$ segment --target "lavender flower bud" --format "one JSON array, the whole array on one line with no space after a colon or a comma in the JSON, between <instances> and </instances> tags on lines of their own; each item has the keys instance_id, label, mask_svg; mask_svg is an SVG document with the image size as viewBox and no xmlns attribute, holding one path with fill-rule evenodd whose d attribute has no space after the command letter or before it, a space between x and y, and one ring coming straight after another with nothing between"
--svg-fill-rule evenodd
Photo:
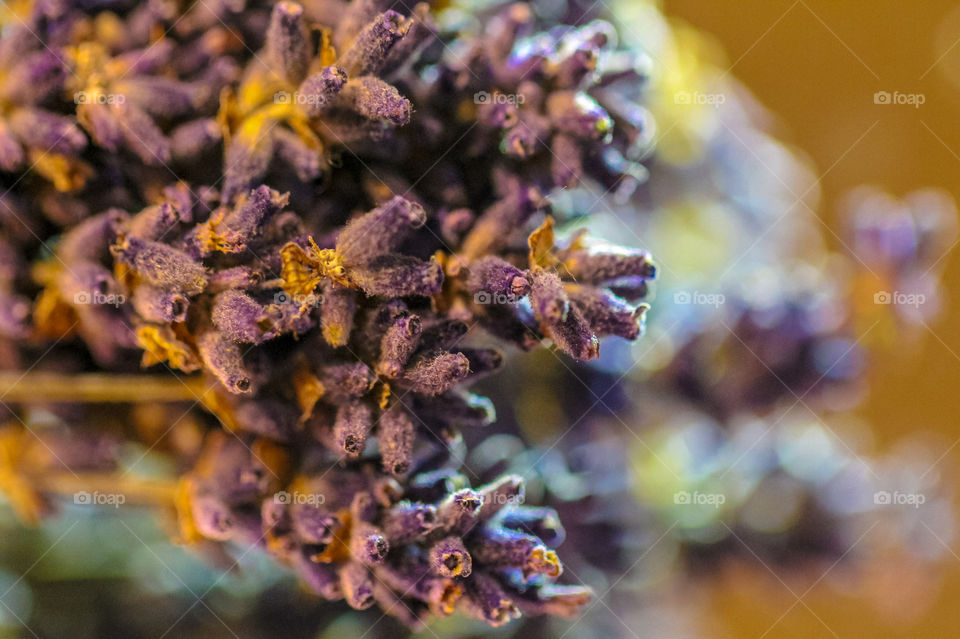
<instances>
[{"instance_id":1,"label":"lavender flower bud","mask_svg":"<svg viewBox=\"0 0 960 639\"><path fill-rule=\"evenodd\" d=\"M341 406L337 412L336 420L333 429L333 436L338 449L351 457L356 457L360 455L366 446L366 440L374 424L373 411L368 404L361 402L353 402Z\"/></svg>"},{"instance_id":2,"label":"lavender flower bud","mask_svg":"<svg viewBox=\"0 0 960 639\"><path fill-rule=\"evenodd\" d=\"M211 315L211 319L224 338L236 342L258 344L274 336L265 314L264 308L247 294L239 290L234 289L222 292L215 297Z\"/></svg>"},{"instance_id":3,"label":"lavender flower bud","mask_svg":"<svg viewBox=\"0 0 960 639\"><path fill-rule=\"evenodd\" d=\"M421 358L410 367L404 371L402 379L415 392L430 395L438 395L447 391L469 374L470 370L470 363L467 357L460 353L443 353L439 355Z\"/></svg>"},{"instance_id":4,"label":"lavender flower bud","mask_svg":"<svg viewBox=\"0 0 960 639\"><path fill-rule=\"evenodd\" d=\"M308 33L303 20L303 7L293 2L282 1L273 6L264 49L266 59L273 69L283 74L289 82L296 84L300 82L306 77L311 57L311 47Z\"/></svg>"},{"instance_id":5,"label":"lavender flower bud","mask_svg":"<svg viewBox=\"0 0 960 639\"><path fill-rule=\"evenodd\" d=\"M409 30L410 22L397 12L391 10L377 16L372 22L359 32L349 48L343 53L342 66L349 76L354 77L376 73L383 66L391 49Z\"/></svg>"},{"instance_id":6,"label":"lavender flower bud","mask_svg":"<svg viewBox=\"0 0 960 639\"><path fill-rule=\"evenodd\" d=\"M338 97L337 104L355 111L368 119L380 121L387 121L396 126L401 126L409 123L411 112L411 104L406 98L402 97L395 87L374 76L363 76L348 81L344 86Z\"/></svg>"},{"instance_id":7,"label":"lavender flower bud","mask_svg":"<svg viewBox=\"0 0 960 639\"><path fill-rule=\"evenodd\" d=\"M197 336L197 346L205 367L213 373L227 389L233 393L253 393L253 386L251 376L244 365L240 346L230 341L217 331L209 330Z\"/></svg>"},{"instance_id":8,"label":"lavender flower bud","mask_svg":"<svg viewBox=\"0 0 960 639\"><path fill-rule=\"evenodd\" d=\"M321 311L321 322L322 332L325 340L330 346L338 347L348 344L353 327L356 310L356 293L352 290L334 282L325 282L323 290L324 302Z\"/></svg>"},{"instance_id":9,"label":"lavender flower bud","mask_svg":"<svg viewBox=\"0 0 960 639\"><path fill-rule=\"evenodd\" d=\"M133 292L132 301L136 312L143 318L149 321L158 323L175 322L183 322L186 318L189 303L189 299L179 292L171 291L158 287L144 284L137 287Z\"/></svg>"},{"instance_id":10,"label":"lavender flower bud","mask_svg":"<svg viewBox=\"0 0 960 639\"><path fill-rule=\"evenodd\" d=\"M385 532L392 545L397 546L408 544L423 536L436 525L437 512L434 506L425 504L403 501L389 508L382 519ZM378 428L383 429L383 422Z\"/></svg>"},{"instance_id":11,"label":"lavender flower bud","mask_svg":"<svg viewBox=\"0 0 960 639\"><path fill-rule=\"evenodd\" d=\"M378 435L380 451L384 472L396 475L404 474L410 469L416 433L415 425L408 414L400 407L395 405L383 412L378 422Z\"/></svg>"},{"instance_id":12,"label":"lavender flower bud","mask_svg":"<svg viewBox=\"0 0 960 639\"><path fill-rule=\"evenodd\" d=\"M503 294L524 297L530 290L529 282L522 271L499 257L490 255L470 262L467 289L473 296L483 292L490 294Z\"/></svg>"},{"instance_id":13,"label":"lavender flower bud","mask_svg":"<svg viewBox=\"0 0 960 639\"><path fill-rule=\"evenodd\" d=\"M425 296L433 295L441 290L443 281L443 271L440 265L435 259L425 262L410 256L395 254L376 257L365 265L351 269L349 276L352 281L369 295L374 296L401 297L416 295Z\"/></svg>"},{"instance_id":14,"label":"lavender flower bud","mask_svg":"<svg viewBox=\"0 0 960 639\"><path fill-rule=\"evenodd\" d=\"M376 369L378 374L392 379L398 377L402 372L409 358L417 346L422 329L420 317L414 315L399 317L386 331L381 341L380 356Z\"/></svg>"},{"instance_id":15,"label":"lavender flower bud","mask_svg":"<svg viewBox=\"0 0 960 639\"><path fill-rule=\"evenodd\" d=\"M189 255L166 244L144 240L134 237L126 237L117 245L111 248L117 260L128 265L144 280L158 287L180 291L187 295L195 295L200 293L207 284L206 271L203 266L193 260Z\"/></svg>"},{"instance_id":16,"label":"lavender flower bud","mask_svg":"<svg viewBox=\"0 0 960 639\"><path fill-rule=\"evenodd\" d=\"M370 566L381 563L385 560L390 547L388 542L381 529L366 523L360 523L352 527L350 539L350 553L355 560L365 565Z\"/></svg>"},{"instance_id":17,"label":"lavender flower bud","mask_svg":"<svg viewBox=\"0 0 960 639\"><path fill-rule=\"evenodd\" d=\"M319 117L334 103L337 96L343 88L347 81L347 75L339 66L331 65L305 79L299 87L299 93L303 96L305 102L302 106L308 117L313 118Z\"/></svg>"},{"instance_id":18,"label":"lavender flower bud","mask_svg":"<svg viewBox=\"0 0 960 639\"><path fill-rule=\"evenodd\" d=\"M340 570L340 580L346 602L354 609L361 610L371 607L375 602L373 591L373 578L368 568L360 562L349 561Z\"/></svg>"},{"instance_id":19,"label":"lavender flower bud","mask_svg":"<svg viewBox=\"0 0 960 639\"><path fill-rule=\"evenodd\" d=\"M396 196L380 206L350 222L337 238L337 250L347 264L362 264L374 258L397 250L409 231L423 226L426 220L425 210L418 204L400 196Z\"/></svg>"},{"instance_id":20,"label":"lavender flower bud","mask_svg":"<svg viewBox=\"0 0 960 639\"><path fill-rule=\"evenodd\" d=\"M433 574L443 577L469 577L472 571L472 558L459 537L451 536L436 542L429 550L430 563Z\"/></svg>"}]
</instances>

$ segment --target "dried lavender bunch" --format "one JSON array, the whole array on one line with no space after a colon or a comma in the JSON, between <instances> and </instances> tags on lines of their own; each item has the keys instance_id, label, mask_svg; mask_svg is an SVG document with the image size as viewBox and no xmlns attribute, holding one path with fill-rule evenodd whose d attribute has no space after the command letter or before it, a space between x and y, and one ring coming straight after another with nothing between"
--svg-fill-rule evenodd
<instances>
[{"instance_id":1,"label":"dried lavender bunch","mask_svg":"<svg viewBox=\"0 0 960 639\"><path fill-rule=\"evenodd\" d=\"M449 468L419 469L401 481L380 474L376 463L363 463L347 468L331 464L297 474L282 492L280 478L291 469L283 452L264 441L241 442L218 433L208 440L195 469L184 478L181 502L190 506L180 512L183 533L214 540L260 544L280 561L292 567L314 593L329 600L344 599L352 608L363 609L376 605L412 628L421 628L428 614L448 615L456 610L498 626L524 613L573 615L590 598L587 588L552 584L563 568L551 547L564 538L555 512L523 505L523 480L509 475L472 490L466 477ZM297 452L309 458L315 452L301 447Z\"/></svg>"},{"instance_id":2,"label":"dried lavender bunch","mask_svg":"<svg viewBox=\"0 0 960 639\"><path fill-rule=\"evenodd\" d=\"M375 604L416 627L428 612L449 614L455 606L496 626L527 612L573 615L589 596L584 588L555 585L562 568L551 546L563 539L554 514L521 506L522 486L509 475L472 491L461 476L435 468L459 442L459 429L491 423L491 403L466 391L465 385L497 370L504 362L498 343L531 349L545 338L576 360L597 358L602 336L640 337L647 305L639 303L656 271L648 253L593 243L583 232L556 239L549 194L586 176L608 182L625 176L623 153L639 131L614 120L581 87L636 83L636 73L595 71L614 28L597 22L560 39L537 28L523 4L482 18L503 32L495 50L470 35L444 34L451 44L438 42L427 4L403 11L359 0L336 12L320 3L218 3L183 15L163 3L37 3L19 22L56 61L56 80L35 102L48 99L79 145L39 181L12 182L41 222L33 235L45 249L26 283L14 272L6 280L14 310L7 335L13 347L28 351L29 340L50 340L72 370L131 372L136 363L205 376L205 385L191 377L185 387L219 422L203 450L183 455L185 475L175 498L186 539L259 544L294 569L321 595L362 608ZM434 76L464 73L429 53L430 46L470 48L489 60L495 84L506 87L529 76L547 92L520 112L495 114L479 104L477 150L438 167L470 175L470 192L438 191L424 161L465 123L440 102L447 85ZM304 486L328 500L326 509L277 508L276 494ZM552 164L521 131L539 129L569 161L585 168L569 173ZM541 41L534 65L519 73L509 51L525 56L522 31ZM415 136L450 121L449 129L412 154ZM361 176L365 157L389 178L376 184ZM94 362L85 364L66 339L75 335ZM35 298L30 325L24 321L24 293ZM118 401L105 386L94 401ZM55 401L78 399L60 387ZM503 133L506 143L484 146Z\"/></svg>"}]
</instances>

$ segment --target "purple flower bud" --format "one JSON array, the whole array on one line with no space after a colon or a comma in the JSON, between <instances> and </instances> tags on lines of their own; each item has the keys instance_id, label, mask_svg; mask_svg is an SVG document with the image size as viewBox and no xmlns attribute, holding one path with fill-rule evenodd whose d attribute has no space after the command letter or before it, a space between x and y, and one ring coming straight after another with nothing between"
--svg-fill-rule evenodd
<instances>
[{"instance_id":1,"label":"purple flower bud","mask_svg":"<svg viewBox=\"0 0 960 639\"><path fill-rule=\"evenodd\" d=\"M530 286L524 272L499 257L491 255L472 261L469 266L469 274L467 280L467 290L474 295L484 292L491 294L501 294L522 297L529 293Z\"/></svg>"},{"instance_id":2,"label":"purple flower bud","mask_svg":"<svg viewBox=\"0 0 960 639\"><path fill-rule=\"evenodd\" d=\"M126 148L139 157L146 165L151 166L165 165L171 161L171 155L170 142L149 115L131 102L125 102L107 106L115 117Z\"/></svg>"},{"instance_id":3,"label":"purple flower bud","mask_svg":"<svg viewBox=\"0 0 960 639\"><path fill-rule=\"evenodd\" d=\"M645 313L650 308L646 305L632 306L624 300L605 290L586 286L577 288L570 292L570 299L581 313L593 332L599 337L614 335L630 340L635 340L642 334Z\"/></svg>"},{"instance_id":4,"label":"purple flower bud","mask_svg":"<svg viewBox=\"0 0 960 639\"><path fill-rule=\"evenodd\" d=\"M575 251L566 256L564 263L572 278L580 283L589 284L600 284L621 278L636 277L647 279L653 279L656 275L656 268L649 253L645 251L616 252L610 251Z\"/></svg>"},{"instance_id":5,"label":"purple flower bud","mask_svg":"<svg viewBox=\"0 0 960 639\"><path fill-rule=\"evenodd\" d=\"M562 543L565 536L565 532L556 511L551 508L539 508L524 506L518 506L506 510L498 521L501 526L534 536L540 539L548 546L555 547Z\"/></svg>"},{"instance_id":6,"label":"purple flower bud","mask_svg":"<svg viewBox=\"0 0 960 639\"><path fill-rule=\"evenodd\" d=\"M349 76L356 77L376 73L383 66L391 49L409 30L410 22L397 12L390 10L379 15L369 24L358 33L351 45L344 53L342 59L342 66Z\"/></svg>"},{"instance_id":7,"label":"purple flower bud","mask_svg":"<svg viewBox=\"0 0 960 639\"><path fill-rule=\"evenodd\" d=\"M293 2L282 1L274 5L271 15L264 48L265 58L274 70L284 75L289 82L296 84L302 81L306 76L311 56L311 48L309 36L303 20L303 7Z\"/></svg>"},{"instance_id":8,"label":"purple flower bud","mask_svg":"<svg viewBox=\"0 0 960 639\"><path fill-rule=\"evenodd\" d=\"M471 543L471 550L474 560L485 565L517 567L521 569L525 579L534 574L544 574L550 577L557 577L562 573L562 567L554 551L547 549L537 537L494 526L486 526L480 532L480 536Z\"/></svg>"},{"instance_id":9,"label":"purple flower bud","mask_svg":"<svg viewBox=\"0 0 960 639\"><path fill-rule=\"evenodd\" d=\"M430 563L433 574L443 577L469 577L472 571L472 558L459 537L451 536L436 542L429 550Z\"/></svg>"},{"instance_id":10,"label":"purple flower bud","mask_svg":"<svg viewBox=\"0 0 960 639\"><path fill-rule=\"evenodd\" d=\"M570 307L566 317L557 322L548 323L549 335L557 347L572 357L582 360L594 359L599 356L599 341L578 307Z\"/></svg>"},{"instance_id":11,"label":"purple flower bud","mask_svg":"<svg viewBox=\"0 0 960 639\"><path fill-rule=\"evenodd\" d=\"M420 317L414 315L397 318L386 331L381 341L381 353L376 369L378 374L392 379L398 377L402 372L409 358L417 346L422 329Z\"/></svg>"},{"instance_id":12,"label":"purple flower bud","mask_svg":"<svg viewBox=\"0 0 960 639\"><path fill-rule=\"evenodd\" d=\"M144 240L156 241L170 231L179 220L178 214L174 206L167 202L161 204L148 207L131 218L124 228L124 234Z\"/></svg>"},{"instance_id":13,"label":"purple flower bud","mask_svg":"<svg viewBox=\"0 0 960 639\"><path fill-rule=\"evenodd\" d=\"M363 396L372 388L377 379L375 374L364 362L354 362L324 366L318 374L320 380L326 390L325 398L335 404L340 404L346 401Z\"/></svg>"},{"instance_id":14,"label":"purple flower bud","mask_svg":"<svg viewBox=\"0 0 960 639\"><path fill-rule=\"evenodd\" d=\"M38 104L61 89L66 75L66 70L61 59L52 50L44 49L28 55L18 62L9 72L3 83L2 91L4 98L14 103L27 104Z\"/></svg>"},{"instance_id":15,"label":"purple flower bud","mask_svg":"<svg viewBox=\"0 0 960 639\"><path fill-rule=\"evenodd\" d=\"M275 336L273 329L269 324L263 307L243 291L232 289L218 294L214 300L211 318L214 324L225 338L232 341L244 343L258 344Z\"/></svg>"},{"instance_id":16,"label":"purple flower bud","mask_svg":"<svg viewBox=\"0 0 960 639\"><path fill-rule=\"evenodd\" d=\"M569 301L561 280L555 273L541 269L537 269L531 273L531 280L530 303L537 317L546 324L551 325L561 322L567 317L569 310Z\"/></svg>"},{"instance_id":17,"label":"purple flower bud","mask_svg":"<svg viewBox=\"0 0 960 639\"><path fill-rule=\"evenodd\" d=\"M506 506L511 506L524 501L524 489L522 477L514 475L507 475L491 483L477 488L483 502L484 506L480 513L480 520L488 521L497 515Z\"/></svg>"},{"instance_id":18,"label":"purple flower bud","mask_svg":"<svg viewBox=\"0 0 960 639\"><path fill-rule=\"evenodd\" d=\"M0 170L9 171L14 171L24 162L24 153L19 141L4 122L0 120Z\"/></svg>"},{"instance_id":19,"label":"purple flower bud","mask_svg":"<svg viewBox=\"0 0 960 639\"><path fill-rule=\"evenodd\" d=\"M580 181L583 175L582 154L579 144L571 135L559 133L553 137L551 148L552 152L551 165L551 174L554 184L558 187L574 188Z\"/></svg>"},{"instance_id":20,"label":"purple flower bud","mask_svg":"<svg viewBox=\"0 0 960 639\"><path fill-rule=\"evenodd\" d=\"M334 541L337 530L341 523L337 517L323 508L319 508L311 504L294 504L291 508L291 518L294 530L303 543L324 546Z\"/></svg>"},{"instance_id":21,"label":"purple flower bud","mask_svg":"<svg viewBox=\"0 0 960 639\"><path fill-rule=\"evenodd\" d=\"M374 76L363 76L348 81L344 86L338 97L337 104L355 111L368 119L380 121L387 121L399 127L409 122L412 108L410 102L399 93L395 87Z\"/></svg>"},{"instance_id":22,"label":"purple flower bud","mask_svg":"<svg viewBox=\"0 0 960 639\"><path fill-rule=\"evenodd\" d=\"M465 612L485 621L492 626L497 627L503 625L520 616L520 612L512 602L512 598L507 594L496 578L482 572L477 572L467 582L467 594Z\"/></svg>"},{"instance_id":23,"label":"purple flower bud","mask_svg":"<svg viewBox=\"0 0 960 639\"><path fill-rule=\"evenodd\" d=\"M299 87L299 94L304 97L302 107L310 119L318 117L330 108L347 81L347 75L340 67L333 65L324 67L321 71L306 78Z\"/></svg>"},{"instance_id":24,"label":"purple flower bud","mask_svg":"<svg viewBox=\"0 0 960 639\"><path fill-rule=\"evenodd\" d=\"M438 527L453 535L464 535L479 522L479 512L483 504L482 497L474 490L467 488L448 495L437 507L437 517Z\"/></svg>"},{"instance_id":25,"label":"purple flower bud","mask_svg":"<svg viewBox=\"0 0 960 639\"><path fill-rule=\"evenodd\" d=\"M220 251L226 253L238 253L244 251L250 241L261 234L265 222L280 211L288 204L289 195L279 193L265 186L261 186L251 191L246 197L240 198L232 209L228 210L221 209L212 216L210 220L198 227L195 238L195 244L203 251Z\"/></svg>"},{"instance_id":26,"label":"purple flower bud","mask_svg":"<svg viewBox=\"0 0 960 639\"><path fill-rule=\"evenodd\" d=\"M114 83L111 89L115 94L123 95L126 100L135 105L145 113L154 118L168 119L188 115L194 112L201 96L198 86L161 76L136 76Z\"/></svg>"},{"instance_id":27,"label":"purple flower bud","mask_svg":"<svg viewBox=\"0 0 960 639\"><path fill-rule=\"evenodd\" d=\"M405 474L409 469L411 464L416 433L416 427L407 412L399 406L395 405L383 412L378 422L378 439L384 472L396 475Z\"/></svg>"},{"instance_id":28,"label":"purple flower bud","mask_svg":"<svg viewBox=\"0 0 960 639\"><path fill-rule=\"evenodd\" d=\"M208 283L205 292L212 294L216 294L229 289L241 289L245 290L254 288L262 281L263 277L260 272L255 270L248 266L237 266L216 271L209 276Z\"/></svg>"},{"instance_id":29,"label":"purple flower bud","mask_svg":"<svg viewBox=\"0 0 960 639\"><path fill-rule=\"evenodd\" d=\"M310 147L295 134L283 128L279 127L270 132L274 139L276 153L285 163L291 167L298 178L304 182L309 182L322 175L325 163L319 151Z\"/></svg>"},{"instance_id":30,"label":"purple flower bud","mask_svg":"<svg viewBox=\"0 0 960 639\"><path fill-rule=\"evenodd\" d=\"M338 600L344 597L336 569L333 565L313 562L304 552L297 553L293 566L297 574L311 591L328 600Z\"/></svg>"},{"instance_id":31,"label":"purple flower bud","mask_svg":"<svg viewBox=\"0 0 960 639\"><path fill-rule=\"evenodd\" d=\"M136 312L145 320L158 323L175 322L183 322L186 318L189 303L189 299L181 293L150 285L143 284L134 289L132 300Z\"/></svg>"},{"instance_id":32,"label":"purple flower bud","mask_svg":"<svg viewBox=\"0 0 960 639\"><path fill-rule=\"evenodd\" d=\"M222 141L222 133L220 125L212 118L203 118L188 122L177 127L171 132L171 152L174 160L183 163L196 160L204 153L212 149Z\"/></svg>"},{"instance_id":33,"label":"purple flower bud","mask_svg":"<svg viewBox=\"0 0 960 639\"><path fill-rule=\"evenodd\" d=\"M75 155L86 147L86 138L73 121L66 117L37 109L20 108L15 110L6 120L11 131L25 146L35 148L43 152L50 152L67 155Z\"/></svg>"},{"instance_id":34,"label":"purple flower bud","mask_svg":"<svg viewBox=\"0 0 960 639\"><path fill-rule=\"evenodd\" d=\"M242 133L233 137L227 145L225 154L224 171L223 202L231 202L239 194L248 192L255 184L259 183L270 167L274 152L273 136L266 131L257 133L253 135L246 135Z\"/></svg>"},{"instance_id":35,"label":"purple flower bud","mask_svg":"<svg viewBox=\"0 0 960 639\"><path fill-rule=\"evenodd\" d=\"M353 290L331 281L325 281L323 287L323 298L324 302L321 311L321 326L324 339L330 346L338 347L348 344L353 327L356 310L356 294Z\"/></svg>"},{"instance_id":36,"label":"purple flower bud","mask_svg":"<svg viewBox=\"0 0 960 639\"><path fill-rule=\"evenodd\" d=\"M392 545L397 546L408 544L423 536L436 525L437 512L434 506L425 504L402 501L386 511L383 518L383 526L386 534ZM383 428L382 420L379 429Z\"/></svg>"},{"instance_id":37,"label":"purple flower bud","mask_svg":"<svg viewBox=\"0 0 960 639\"><path fill-rule=\"evenodd\" d=\"M350 222L337 238L337 251L348 265L359 265L377 257L397 250L411 229L419 228L426 222L425 210L419 204L397 195L380 206Z\"/></svg>"},{"instance_id":38,"label":"purple flower bud","mask_svg":"<svg viewBox=\"0 0 960 639\"><path fill-rule=\"evenodd\" d=\"M435 259L426 262L414 257L400 254L389 254L376 257L362 267L355 267L349 271L349 278L367 294L373 296L400 297L419 295L428 296L441 292L443 280L443 269Z\"/></svg>"},{"instance_id":39,"label":"purple flower bud","mask_svg":"<svg viewBox=\"0 0 960 639\"><path fill-rule=\"evenodd\" d=\"M451 353L447 352L434 356L422 357L404 372L402 379L414 392L429 395L438 395L447 391L467 376L470 371L470 363L467 357L460 353Z\"/></svg>"},{"instance_id":40,"label":"purple flower bud","mask_svg":"<svg viewBox=\"0 0 960 639\"><path fill-rule=\"evenodd\" d=\"M346 603L355 609L361 610L371 607L375 602L373 591L373 578L368 568L360 562L354 561L349 561L340 568L340 581Z\"/></svg>"},{"instance_id":41,"label":"purple flower bud","mask_svg":"<svg viewBox=\"0 0 960 639\"><path fill-rule=\"evenodd\" d=\"M367 438L374 424L373 409L365 402L352 402L339 407L333 429L333 436L340 453L344 452L351 457L358 457L366 447Z\"/></svg>"},{"instance_id":42,"label":"purple flower bud","mask_svg":"<svg viewBox=\"0 0 960 639\"><path fill-rule=\"evenodd\" d=\"M604 109L592 98L584 92L564 91L554 91L547 99L547 111L554 125L561 131L576 137L593 140L601 140L610 136L613 126L613 121Z\"/></svg>"},{"instance_id":43,"label":"purple flower bud","mask_svg":"<svg viewBox=\"0 0 960 639\"><path fill-rule=\"evenodd\" d=\"M274 440L284 442L290 441L297 428L299 413L287 402L271 398L260 397L256 399L245 399L234 400L233 413L236 428L242 431L256 434Z\"/></svg>"},{"instance_id":44,"label":"purple flower bud","mask_svg":"<svg viewBox=\"0 0 960 639\"><path fill-rule=\"evenodd\" d=\"M207 284L206 271L202 265L194 261L189 255L166 244L144 240L134 237L126 237L118 244L113 246L112 250L118 261L128 265L144 280L158 287L180 291L189 296L199 294Z\"/></svg>"},{"instance_id":45,"label":"purple flower bud","mask_svg":"<svg viewBox=\"0 0 960 639\"><path fill-rule=\"evenodd\" d=\"M368 566L375 565L383 562L389 551L390 545L382 530L368 523L360 523L351 527L351 534L349 543L351 556L357 561Z\"/></svg>"},{"instance_id":46,"label":"purple flower bud","mask_svg":"<svg viewBox=\"0 0 960 639\"><path fill-rule=\"evenodd\" d=\"M525 351L531 350L540 344L542 338L539 325L531 311L519 305L489 305L484 307L483 312L479 320L484 329L492 335Z\"/></svg>"},{"instance_id":47,"label":"purple flower bud","mask_svg":"<svg viewBox=\"0 0 960 639\"><path fill-rule=\"evenodd\" d=\"M197 340L198 350L206 368L214 374L229 391L236 394L253 392L253 385L251 377L243 362L241 346L227 339L219 331L209 330L198 335Z\"/></svg>"},{"instance_id":48,"label":"purple flower bud","mask_svg":"<svg viewBox=\"0 0 960 639\"><path fill-rule=\"evenodd\" d=\"M212 496L200 496L192 499L190 503L194 524L203 536L214 540L225 541L230 540L234 534L235 522L229 507L219 499Z\"/></svg>"}]
</instances>

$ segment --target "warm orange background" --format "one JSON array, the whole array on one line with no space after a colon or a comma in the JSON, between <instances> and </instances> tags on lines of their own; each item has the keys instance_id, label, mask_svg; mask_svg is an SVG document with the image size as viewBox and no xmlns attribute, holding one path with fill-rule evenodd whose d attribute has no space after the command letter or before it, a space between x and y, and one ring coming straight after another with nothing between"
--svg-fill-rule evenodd
<instances>
[{"instance_id":1,"label":"warm orange background","mask_svg":"<svg viewBox=\"0 0 960 639\"><path fill-rule=\"evenodd\" d=\"M807 152L816 164L818 176L837 163L823 179L820 216L840 234L837 210L841 194L859 184L877 184L900 196L921 186L941 186L960 198L960 2L943 0L664 0L665 12L713 35L726 52L732 71L777 117L777 135ZM778 619L797 599L761 566L749 575L729 573L711 597L720 622L716 637L780 639L816 637L861 638L960 638L960 550L956 542L947 555L941 591L922 592L905 572L873 587L899 602L916 600L915 618L896 621L878 611L876 601L838 595L834 587L821 583L777 623ZM910 344L911 357L886 355L873 362L870 400L862 411L875 427L881 445L920 430L933 431L943 439L933 451L937 457L960 437L960 323L953 318L960 305L960 247L956 247L947 258L946 283L953 305L928 329L921 327L922 339ZM926 102L919 108L874 105L873 94L880 90L925 94ZM952 468L960 458L960 443L939 464ZM854 147L849 147L876 122L876 126ZM808 586L789 584L799 596Z\"/></svg>"}]
</instances>

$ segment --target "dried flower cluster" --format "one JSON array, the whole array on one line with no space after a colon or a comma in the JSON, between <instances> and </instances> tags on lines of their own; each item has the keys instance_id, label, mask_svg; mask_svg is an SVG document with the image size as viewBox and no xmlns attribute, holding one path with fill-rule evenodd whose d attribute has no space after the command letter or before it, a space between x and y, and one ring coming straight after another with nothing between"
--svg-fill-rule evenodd
<instances>
[{"instance_id":1,"label":"dried flower cluster","mask_svg":"<svg viewBox=\"0 0 960 639\"><path fill-rule=\"evenodd\" d=\"M501 344L531 349L548 337L559 350L581 361L596 358L604 335L636 340L643 330L647 284L656 274L649 254L594 243L583 233L556 239L549 195L587 178L608 186L637 183L636 144L644 129L643 112L630 101L642 79L642 66L629 51L616 50L613 26L603 22L544 32L528 5L512 5L483 16L484 34L439 34L428 5L388 8L384 2L197 3L181 15L170 3L36 2L13 12L0 40L0 160L3 275L1 329L11 362L26 361L44 347L69 371L131 372L139 365L205 376L182 384L219 422L185 461L175 500L184 540L257 544L297 572L316 594L364 609L375 603L410 625L458 609L498 626L522 613L574 614L590 597L587 588L554 584L563 569L553 548L564 536L554 511L524 506L522 482L509 475L473 490L450 458L461 429L486 425L494 419L491 403L466 391L464 386L502 366ZM23 483L23 458L12 444L2 484L23 513L39 514L44 491Z\"/></svg>"}]
</instances>

